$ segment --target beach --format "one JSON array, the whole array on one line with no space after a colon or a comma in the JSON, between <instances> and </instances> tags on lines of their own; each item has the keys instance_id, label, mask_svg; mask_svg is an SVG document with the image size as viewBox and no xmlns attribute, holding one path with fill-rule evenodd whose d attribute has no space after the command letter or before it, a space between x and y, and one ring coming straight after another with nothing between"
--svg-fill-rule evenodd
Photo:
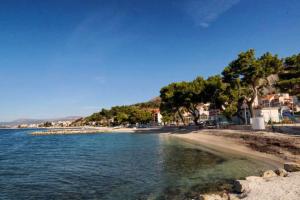
<instances>
[{"instance_id":1,"label":"beach","mask_svg":"<svg viewBox=\"0 0 300 200\"><path fill-rule=\"evenodd\" d=\"M271 164L275 167L269 171L262 174L262 177L246 177L246 180L237 180L238 183L242 189L235 191L226 192L219 194L214 194L202 195L198 198L206 200L238 199L253 200L296 200L300 199L300 172L293 172L300 170L299 158L300 152L300 137L276 133L228 130L203 130L201 131L195 131L185 134L173 134L173 136L194 144L198 144L212 149L250 157ZM295 165L297 169L287 173L283 164L291 161L293 166ZM284 171L285 175L277 175L274 170Z\"/></svg>"},{"instance_id":2,"label":"beach","mask_svg":"<svg viewBox=\"0 0 300 200\"><path fill-rule=\"evenodd\" d=\"M202 145L222 151L226 151L232 153L246 155L263 159L266 159L278 164L282 164L288 161L299 162L300 146L300 137L298 136L289 135L278 133L274 133L263 131L247 131L224 129L219 129L211 130L205 129L207 130L193 131L186 134L179 134L181 133L171 134L174 136L193 143L198 143Z\"/></svg>"}]
</instances>

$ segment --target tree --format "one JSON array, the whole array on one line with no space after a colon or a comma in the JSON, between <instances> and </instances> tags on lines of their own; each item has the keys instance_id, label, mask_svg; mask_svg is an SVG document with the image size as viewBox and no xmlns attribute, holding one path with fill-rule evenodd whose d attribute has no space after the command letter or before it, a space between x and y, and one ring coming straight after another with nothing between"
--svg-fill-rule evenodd
<instances>
[{"instance_id":1,"label":"tree","mask_svg":"<svg viewBox=\"0 0 300 200\"><path fill-rule=\"evenodd\" d=\"M123 112L118 112L115 117L114 119L114 123L117 125L125 124L128 119L129 118L127 114Z\"/></svg>"},{"instance_id":2,"label":"tree","mask_svg":"<svg viewBox=\"0 0 300 200\"><path fill-rule=\"evenodd\" d=\"M253 117L254 111L253 104L258 95L258 91L267 86L269 82L267 78L271 75L276 74L282 69L283 64L281 60L279 59L277 55L274 56L268 52L264 54L259 58L255 58L255 51L252 49L248 50L239 54L237 59L233 61L226 67L222 73L223 77L229 84L237 84L240 93L243 97L247 103L250 109L251 116Z\"/></svg>"},{"instance_id":3,"label":"tree","mask_svg":"<svg viewBox=\"0 0 300 200\"><path fill-rule=\"evenodd\" d=\"M176 121L176 116L172 113L167 112L163 111L164 112L161 112L162 117L162 121L164 125L169 124L172 122Z\"/></svg>"},{"instance_id":4,"label":"tree","mask_svg":"<svg viewBox=\"0 0 300 200\"><path fill-rule=\"evenodd\" d=\"M300 54L296 55L294 55L290 57L285 58L284 61L284 68L282 72L280 73L279 74L279 81L277 85L276 86L283 92L288 92L289 94L298 96L299 99L300 97Z\"/></svg>"},{"instance_id":5,"label":"tree","mask_svg":"<svg viewBox=\"0 0 300 200\"><path fill-rule=\"evenodd\" d=\"M203 94L205 87L206 82L202 77L198 76L196 79L191 82L189 82L186 86L181 92L182 92L184 104L183 104L187 111L193 116L193 120L196 125L198 125L198 121L200 117L200 112L198 109L199 104L203 103Z\"/></svg>"},{"instance_id":6,"label":"tree","mask_svg":"<svg viewBox=\"0 0 300 200\"><path fill-rule=\"evenodd\" d=\"M142 124L146 124L150 122L151 122L152 118L152 113L149 111L137 108L138 107L131 107L129 113L128 113L129 115L128 122L132 124L138 123Z\"/></svg>"},{"instance_id":7,"label":"tree","mask_svg":"<svg viewBox=\"0 0 300 200\"><path fill-rule=\"evenodd\" d=\"M237 111L237 107L238 97L237 90L229 84L224 82L221 76L220 75L216 75L210 77L206 80L205 87L203 91L203 102L206 103L210 103L210 107L213 108L222 110L224 115L228 118L232 117Z\"/></svg>"},{"instance_id":8,"label":"tree","mask_svg":"<svg viewBox=\"0 0 300 200\"><path fill-rule=\"evenodd\" d=\"M174 115L178 114L182 122L185 124L185 121L182 115L182 112L188 112L192 115L194 123L197 124L200 117L200 113L198 107L201 102L201 97L203 90L205 86L205 80L201 77L197 77L196 79L190 82L184 82L186 81L181 82L173 83L161 89L161 110Z\"/></svg>"},{"instance_id":9,"label":"tree","mask_svg":"<svg viewBox=\"0 0 300 200\"><path fill-rule=\"evenodd\" d=\"M52 123L47 121L48 122L44 122L43 125L43 127L51 127L52 125Z\"/></svg>"},{"instance_id":10,"label":"tree","mask_svg":"<svg viewBox=\"0 0 300 200\"><path fill-rule=\"evenodd\" d=\"M163 112L170 113L173 115L178 114L183 124L185 124L185 122L182 113L184 109L183 105L183 101L182 96L179 91L182 86L182 85L187 84L184 82L180 82L182 83L172 83L167 86L163 87L160 91L161 104L160 109Z\"/></svg>"}]
</instances>

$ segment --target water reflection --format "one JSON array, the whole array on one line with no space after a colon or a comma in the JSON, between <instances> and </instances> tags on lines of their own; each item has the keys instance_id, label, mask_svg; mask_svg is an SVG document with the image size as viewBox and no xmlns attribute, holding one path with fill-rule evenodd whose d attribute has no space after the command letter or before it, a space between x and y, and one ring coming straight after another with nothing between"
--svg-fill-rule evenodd
<instances>
[{"instance_id":1,"label":"water reflection","mask_svg":"<svg viewBox=\"0 0 300 200\"><path fill-rule=\"evenodd\" d=\"M182 140L170 136L161 136L160 139L163 145L161 154L163 162L162 169L163 167L163 181L164 185L163 190L158 199L180 199L193 198L201 193L218 191L226 189L230 191L232 181L250 175L258 174L263 170L269 167L267 164L259 163L257 161L249 159L245 157L238 157L227 154L222 154L219 152L215 152L211 150L205 150L205 148L195 145L183 142Z\"/></svg>"},{"instance_id":2,"label":"water reflection","mask_svg":"<svg viewBox=\"0 0 300 200\"><path fill-rule=\"evenodd\" d=\"M224 183L234 179L253 174L267 167L252 160L236 158L228 155L216 154L166 135L150 134L143 135L122 133L117 134L72 135L50 136L31 136L27 134L31 130L0 130L0 199L37 199L41 200L56 199L95 199L99 200L132 199L182 199L193 196L200 192L217 188Z\"/></svg>"}]
</instances>

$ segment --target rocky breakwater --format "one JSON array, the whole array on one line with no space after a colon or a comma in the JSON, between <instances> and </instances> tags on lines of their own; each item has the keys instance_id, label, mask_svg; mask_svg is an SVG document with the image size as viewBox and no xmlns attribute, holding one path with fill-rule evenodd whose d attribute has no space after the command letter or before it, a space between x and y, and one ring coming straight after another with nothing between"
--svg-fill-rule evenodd
<instances>
[{"instance_id":1,"label":"rocky breakwater","mask_svg":"<svg viewBox=\"0 0 300 200\"><path fill-rule=\"evenodd\" d=\"M300 164L296 163L284 163L284 169L282 168L274 170L269 170L263 173L262 176L252 176L248 177L244 180L236 180L234 183L232 192L225 192L221 194L215 194L201 195L200 198L202 200L236 200L240 199L247 200L300 200Z\"/></svg>"},{"instance_id":2,"label":"rocky breakwater","mask_svg":"<svg viewBox=\"0 0 300 200\"><path fill-rule=\"evenodd\" d=\"M57 129L53 130L37 131L36 131L29 134L34 135L55 135L72 134L91 134L100 133L104 133L111 132L108 130L90 129Z\"/></svg>"}]
</instances>

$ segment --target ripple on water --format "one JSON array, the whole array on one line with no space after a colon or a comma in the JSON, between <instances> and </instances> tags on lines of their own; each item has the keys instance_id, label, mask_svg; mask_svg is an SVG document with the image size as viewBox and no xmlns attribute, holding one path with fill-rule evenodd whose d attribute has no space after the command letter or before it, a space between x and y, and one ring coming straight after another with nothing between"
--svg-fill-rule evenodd
<instances>
[{"instance_id":1,"label":"ripple on water","mask_svg":"<svg viewBox=\"0 0 300 200\"><path fill-rule=\"evenodd\" d=\"M201 192L215 188L234 179L254 174L268 167L255 161L243 158L238 158L225 155L215 154L177 140L155 134L145 135L125 134L62 135L48 136L32 136L27 134L31 130L0 130L0 199L103 199L107 200L114 199L181 199L186 196L191 196L195 193Z\"/></svg>"}]
</instances>

